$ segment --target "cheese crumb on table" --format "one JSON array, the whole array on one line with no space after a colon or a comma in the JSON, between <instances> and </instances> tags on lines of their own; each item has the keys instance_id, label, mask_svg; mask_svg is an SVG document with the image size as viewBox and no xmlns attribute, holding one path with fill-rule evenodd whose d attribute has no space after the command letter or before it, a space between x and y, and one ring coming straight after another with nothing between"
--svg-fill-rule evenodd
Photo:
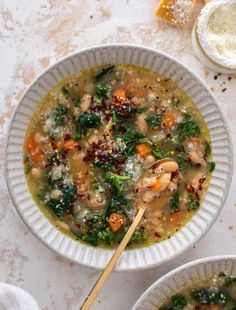
<instances>
[{"instance_id":1,"label":"cheese crumb on table","mask_svg":"<svg viewBox=\"0 0 236 310\"><path fill-rule=\"evenodd\" d=\"M185 28L188 24L190 21L193 11L196 0L161 0L155 11L155 15L162 18L167 21L171 23L173 25L180 28Z\"/></svg>"}]
</instances>

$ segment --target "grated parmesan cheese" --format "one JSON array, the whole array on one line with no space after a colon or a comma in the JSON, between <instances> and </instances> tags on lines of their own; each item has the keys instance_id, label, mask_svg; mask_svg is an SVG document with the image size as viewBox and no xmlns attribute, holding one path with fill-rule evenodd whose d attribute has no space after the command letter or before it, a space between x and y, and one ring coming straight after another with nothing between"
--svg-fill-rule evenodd
<instances>
[{"instance_id":1,"label":"grated parmesan cheese","mask_svg":"<svg viewBox=\"0 0 236 310\"><path fill-rule=\"evenodd\" d=\"M156 9L155 14L171 23L173 25L180 28L185 28L188 24L190 21L193 11L196 0L162 0Z\"/></svg>"},{"instance_id":2,"label":"grated parmesan cheese","mask_svg":"<svg viewBox=\"0 0 236 310\"><path fill-rule=\"evenodd\" d=\"M219 0L217 1L213 1L208 3L201 12L201 13L198 19L197 33L202 47L208 56L213 60L219 64L225 67L232 69L236 68L236 0Z\"/></svg>"}]
</instances>

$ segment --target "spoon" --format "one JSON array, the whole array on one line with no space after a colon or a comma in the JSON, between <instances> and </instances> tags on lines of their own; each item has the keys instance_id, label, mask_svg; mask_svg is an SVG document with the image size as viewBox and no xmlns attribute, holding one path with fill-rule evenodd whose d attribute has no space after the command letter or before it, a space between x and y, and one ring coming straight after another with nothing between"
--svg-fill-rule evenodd
<instances>
[{"instance_id":1,"label":"spoon","mask_svg":"<svg viewBox=\"0 0 236 310\"><path fill-rule=\"evenodd\" d=\"M84 303L79 310L89 310L94 301L107 279L110 274L114 268L122 253L125 248L129 242L133 234L141 220L145 212L148 205L148 202L143 201L142 197L139 193L138 198L138 211L133 222L112 256L105 269L93 287L89 294ZM156 161L151 165L148 168L144 173L139 179L137 183L137 191L139 186L147 175L150 174L150 171L154 171L156 169L162 164L167 167L166 173L170 173L176 171L178 168L178 164L174 160L169 158L166 158L161 160ZM170 168L168 170L168 164L165 163L169 163ZM172 165L172 170L171 168Z\"/></svg>"}]
</instances>

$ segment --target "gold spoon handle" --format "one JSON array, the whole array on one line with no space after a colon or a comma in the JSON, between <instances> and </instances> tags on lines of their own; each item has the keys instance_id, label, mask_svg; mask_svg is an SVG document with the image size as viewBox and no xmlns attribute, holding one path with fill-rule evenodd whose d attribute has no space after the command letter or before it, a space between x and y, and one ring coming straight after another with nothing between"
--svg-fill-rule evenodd
<instances>
[{"instance_id":1,"label":"gold spoon handle","mask_svg":"<svg viewBox=\"0 0 236 310\"><path fill-rule=\"evenodd\" d=\"M106 281L108 277L114 268L123 251L127 245L131 238L144 213L145 212L145 208L144 207L140 207L132 224L122 240L108 263L106 268L101 275L90 292L87 298L84 303L80 309L81 310L89 310L95 299L98 294Z\"/></svg>"}]
</instances>

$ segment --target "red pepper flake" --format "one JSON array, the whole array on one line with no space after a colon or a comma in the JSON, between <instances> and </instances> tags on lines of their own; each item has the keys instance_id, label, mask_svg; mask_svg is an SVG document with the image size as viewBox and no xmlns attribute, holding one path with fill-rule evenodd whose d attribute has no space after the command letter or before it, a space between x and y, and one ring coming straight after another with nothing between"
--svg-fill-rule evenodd
<instances>
[{"instance_id":1,"label":"red pepper flake","mask_svg":"<svg viewBox=\"0 0 236 310\"><path fill-rule=\"evenodd\" d=\"M228 81L231 81L232 79L232 77L230 75L228 78Z\"/></svg>"},{"instance_id":2,"label":"red pepper flake","mask_svg":"<svg viewBox=\"0 0 236 310\"><path fill-rule=\"evenodd\" d=\"M156 238L157 237L160 238L161 236L159 232L155 232L154 234Z\"/></svg>"},{"instance_id":3,"label":"red pepper flake","mask_svg":"<svg viewBox=\"0 0 236 310\"><path fill-rule=\"evenodd\" d=\"M221 90L223 91L221 92L225 92L227 89L227 88L225 88Z\"/></svg>"}]
</instances>

